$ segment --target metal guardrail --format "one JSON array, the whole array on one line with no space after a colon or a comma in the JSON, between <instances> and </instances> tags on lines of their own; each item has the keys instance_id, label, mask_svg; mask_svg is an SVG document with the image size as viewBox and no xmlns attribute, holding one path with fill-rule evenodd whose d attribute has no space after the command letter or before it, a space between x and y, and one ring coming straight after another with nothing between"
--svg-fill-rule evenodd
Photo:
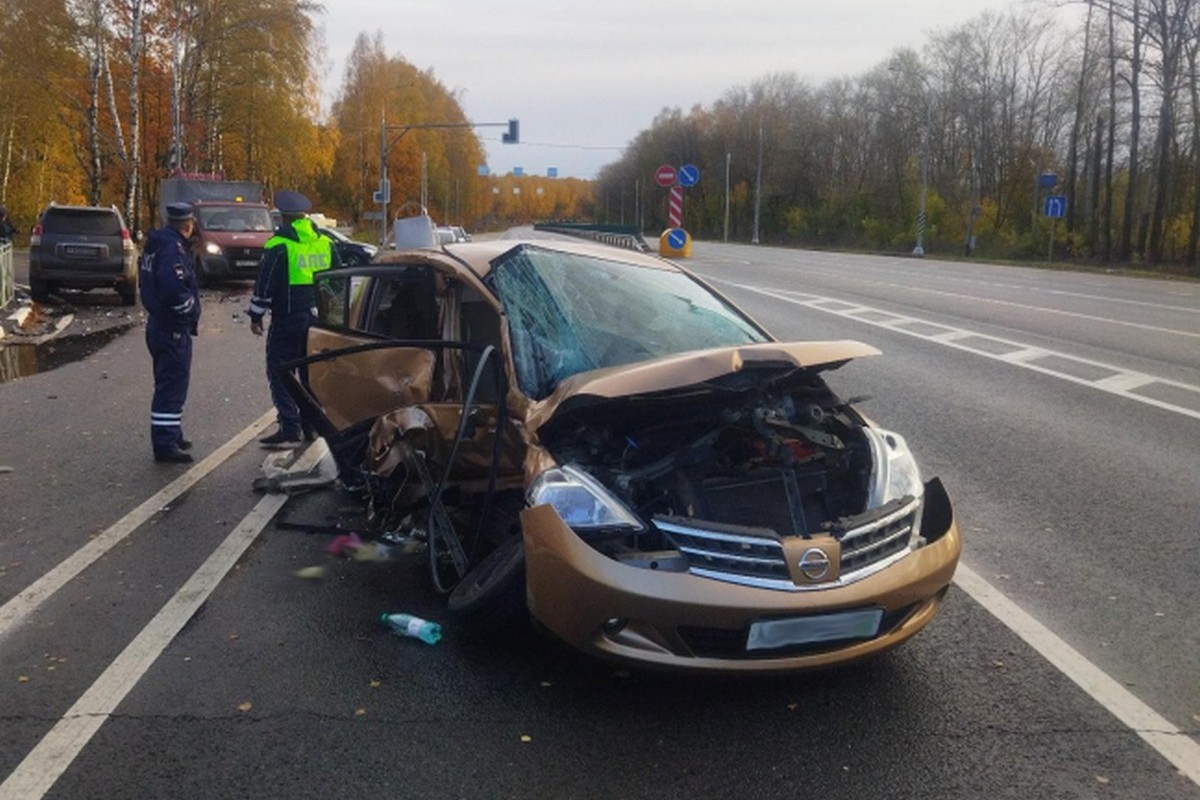
<instances>
[{"instance_id":1,"label":"metal guardrail","mask_svg":"<svg viewBox=\"0 0 1200 800\"><path fill-rule=\"evenodd\" d=\"M0 242L0 309L6 307L13 299L15 295L15 276L13 264L13 247L12 242Z\"/></svg>"},{"instance_id":2,"label":"metal guardrail","mask_svg":"<svg viewBox=\"0 0 1200 800\"><path fill-rule=\"evenodd\" d=\"M650 248L642 236L641 232L634 226L610 225L583 223L549 222L534 223L534 230L573 236L641 252L649 252Z\"/></svg>"}]
</instances>

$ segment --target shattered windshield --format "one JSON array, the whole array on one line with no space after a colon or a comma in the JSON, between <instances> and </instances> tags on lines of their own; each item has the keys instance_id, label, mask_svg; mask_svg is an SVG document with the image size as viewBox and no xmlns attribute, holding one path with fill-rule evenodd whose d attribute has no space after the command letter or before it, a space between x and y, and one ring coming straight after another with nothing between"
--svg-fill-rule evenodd
<instances>
[{"instance_id":1,"label":"shattered windshield","mask_svg":"<svg viewBox=\"0 0 1200 800\"><path fill-rule=\"evenodd\" d=\"M508 318L516 371L522 391L537 400L548 395L560 381L580 372L642 361L690 351L769 341L768 337L744 317L683 272L523 246L505 255L494 267L496 287Z\"/></svg>"}]
</instances>

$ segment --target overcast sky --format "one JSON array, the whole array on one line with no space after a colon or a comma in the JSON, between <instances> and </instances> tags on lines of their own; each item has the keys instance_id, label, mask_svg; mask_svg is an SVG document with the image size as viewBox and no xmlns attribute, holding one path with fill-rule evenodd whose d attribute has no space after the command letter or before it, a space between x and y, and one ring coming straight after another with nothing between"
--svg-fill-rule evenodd
<instances>
[{"instance_id":1,"label":"overcast sky","mask_svg":"<svg viewBox=\"0 0 1200 800\"><path fill-rule=\"evenodd\" d=\"M697 0L688 3L648 0L328 0L317 24L324 29L327 56L323 103L327 109L342 82L346 58L358 34L382 31L387 51L433 73L448 88L458 92L468 118L477 123L520 119L522 144L500 145L501 128L478 128L486 147L491 172L502 174L521 166L527 174L542 174L556 166L560 177L594 178L665 107L709 106L733 86L744 86L772 72L793 72L817 86L832 77L860 75L884 60L899 47L922 48L930 32L954 27L987 11L1023 10L1042 0Z\"/></svg>"}]
</instances>

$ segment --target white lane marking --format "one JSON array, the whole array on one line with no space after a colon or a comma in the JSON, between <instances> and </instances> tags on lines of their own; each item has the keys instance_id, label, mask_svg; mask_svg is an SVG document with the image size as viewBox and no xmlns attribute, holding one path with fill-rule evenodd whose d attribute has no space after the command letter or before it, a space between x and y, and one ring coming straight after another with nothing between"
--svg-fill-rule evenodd
<instances>
[{"instance_id":1,"label":"white lane marking","mask_svg":"<svg viewBox=\"0 0 1200 800\"><path fill-rule=\"evenodd\" d=\"M243 519L222 543L43 738L0 786L0 800L41 800L103 724L207 599L288 499L287 494L267 494ZM319 439L297 460L296 469L309 469L328 451L324 441Z\"/></svg>"},{"instance_id":2,"label":"white lane marking","mask_svg":"<svg viewBox=\"0 0 1200 800\"><path fill-rule=\"evenodd\" d=\"M1068 317L1106 324L1126 327L1153 332L1200 339L1200 332L1191 332L1093 315L1004 300L904 284L881 281L847 275L843 273L817 270L811 270L831 277L869 285L934 295L969 301L1009 307ZM1163 309L1193 313L1198 313L1196 310L1171 306L1162 306ZM823 298L832 302L835 298ZM706 278L712 280L717 278Z\"/></svg>"},{"instance_id":3,"label":"white lane marking","mask_svg":"<svg viewBox=\"0 0 1200 800\"><path fill-rule=\"evenodd\" d=\"M905 334L941 345L1044 374L1124 398L1200 420L1200 386L1149 375L1109 364L1029 345L1016 341L870 307L856 306L848 310L826 306L821 303L833 299L805 293L794 293L789 290L768 289L716 278L708 278L715 283L721 283L775 299ZM1196 398L1195 408L1164 401L1138 392L1153 383L1182 391ZM1082 377L1033 362L1047 356L1077 365L1086 370L1100 370L1110 374L1094 378ZM992 352L964 343L968 340L987 342L1007 348L1009 352ZM868 318L867 313L887 314L887 319L879 320ZM927 332L932 327L937 331Z\"/></svg>"},{"instance_id":4,"label":"white lane marking","mask_svg":"<svg viewBox=\"0 0 1200 800\"><path fill-rule=\"evenodd\" d=\"M939 269L938 274L940 279L971 285L979 285L1008 290L1015 290L1027 293L1041 293L1078 299L1092 300L1114 304L1134 306L1191 314L1200 314L1200 309L1164 303L1111 297L1058 289L1053 289L1033 284L1024 284L982 280L957 273L949 273ZM913 278L927 278L930 272L910 269L901 270L890 264L886 274L893 275L903 275ZM811 269L813 263L799 264L813 272L819 272L824 275L846 279L853 277L844 273L825 269ZM1196 292L1185 289L1172 289L1167 291L1167 295L1172 297L1195 298ZM1114 285L1110 282L1101 282L1093 288L1099 288ZM751 261L738 261L744 265L751 265ZM860 278L852 278L865 282L874 282ZM713 266L720 266L720 262L716 262Z\"/></svg>"},{"instance_id":5,"label":"white lane marking","mask_svg":"<svg viewBox=\"0 0 1200 800\"><path fill-rule=\"evenodd\" d=\"M89 542L0 607L0 642L52 595L123 540L162 509L201 480L267 427L274 420L275 413L273 408L227 442Z\"/></svg>"},{"instance_id":6,"label":"white lane marking","mask_svg":"<svg viewBox=\"0 0 1200 800\"><path fill-rule=\"evenodd\" d=\"M972 570L960 562L953 581L983 607L1148 744L1195 784L1200 785L1200 745L1113 679L1046 627L1002 594Z\"/></svg>"}]
</instances>

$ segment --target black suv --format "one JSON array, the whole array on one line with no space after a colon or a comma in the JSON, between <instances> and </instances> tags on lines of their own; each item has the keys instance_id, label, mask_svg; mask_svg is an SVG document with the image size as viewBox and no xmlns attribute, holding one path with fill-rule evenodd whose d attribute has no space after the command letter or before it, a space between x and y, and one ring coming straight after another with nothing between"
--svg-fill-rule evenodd
<instances>
[{"instance_id":1,"label":"black suv","mask_svg":"<svg viewBox=\"0 0 1200 800\"><path fill-rule=\"evenodd\" d=\"M133 305L137 298L137 251L120 213L116 207L75 206L52 203L42 214L30 237L29 273L31 294L35 301L44 302L50 294L61 288L83 289L111 288L120 293L122 305Z\"/></svg>"}]
</instances>

